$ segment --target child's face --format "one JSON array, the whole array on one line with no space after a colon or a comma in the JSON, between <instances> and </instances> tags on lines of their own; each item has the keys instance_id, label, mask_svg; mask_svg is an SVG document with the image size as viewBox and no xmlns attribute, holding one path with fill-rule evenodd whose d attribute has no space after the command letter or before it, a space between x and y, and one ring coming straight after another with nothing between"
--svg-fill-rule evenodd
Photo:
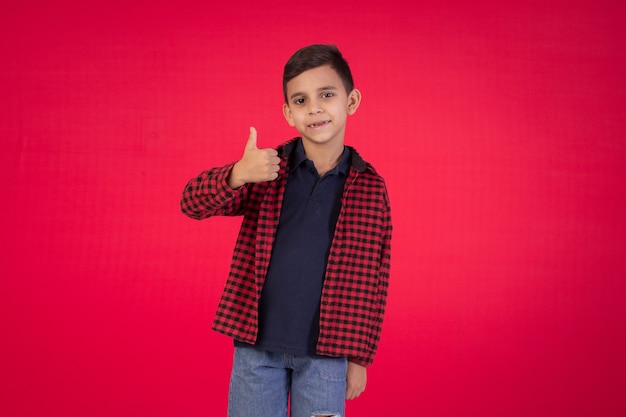
<instances>
[{"instance_id":1,"label":"child's face","mask_svg":"<svg viewBox=\"0 0 626 417\"><path fill-rule=\"evenodd\" d=\"M296 128L305 140L318 144L337 143L343 144L347 116L355 113L360 102L360 92L355 89L351 92L347 93L340 77L328 64L304 72L291 80L287 84L287 102L283 107L284 115L289 125Z\"/></svg>"}]
</instances>

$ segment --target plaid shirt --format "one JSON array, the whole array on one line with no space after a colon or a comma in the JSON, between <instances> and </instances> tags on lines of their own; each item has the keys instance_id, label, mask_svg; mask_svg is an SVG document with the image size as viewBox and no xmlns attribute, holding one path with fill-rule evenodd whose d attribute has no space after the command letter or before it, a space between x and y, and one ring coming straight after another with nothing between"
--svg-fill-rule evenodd
<instances>
[{"instance_id":1,"label":"plaid shirt","mask_svg":"<svg viewBox=\"0 0 626 417\"><path fill-rule=\"evenodd\" d=\"M334 357L344 356L353 362L367 366L372 364L379 343L387 296L390 262L391 221L388 195L384 181L370 164L366 163L353 148L351 166L343 192L341 208L328 258L320 305L320 331L317 344L317 354ZM244 215L234 252L229 275L213 323L213 329L243 342L254 344L257 337L259 300L270 261L275 234L278 226L288 169L289 156L295 145L295 139L279 147L278 151L281 158L279 179L273 181L245 185L233 191L225 181L235 163L203 172L186 185L181 201L183 214L198 220L217 215Z\"/></svg>"}]
</instances>

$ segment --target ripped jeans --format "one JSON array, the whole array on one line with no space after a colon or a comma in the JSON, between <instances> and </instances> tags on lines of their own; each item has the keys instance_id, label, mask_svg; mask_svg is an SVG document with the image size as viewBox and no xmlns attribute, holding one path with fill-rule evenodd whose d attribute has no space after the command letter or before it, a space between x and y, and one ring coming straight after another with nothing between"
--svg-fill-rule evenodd
<instances>
[{"instance_id":1,"label":"ripped jeans","mask_svg":"<svg viewBox=\"0 0 626 417\"><path fill-rule=\"evenodd\" d=\"M228 417L287 417L289 405L291 409L290 417L330 416L344 417L346 385L347 358L297 356L281 353L269 352L247 347L235 347L229 394Z\"/></svg>"}]
</instances>

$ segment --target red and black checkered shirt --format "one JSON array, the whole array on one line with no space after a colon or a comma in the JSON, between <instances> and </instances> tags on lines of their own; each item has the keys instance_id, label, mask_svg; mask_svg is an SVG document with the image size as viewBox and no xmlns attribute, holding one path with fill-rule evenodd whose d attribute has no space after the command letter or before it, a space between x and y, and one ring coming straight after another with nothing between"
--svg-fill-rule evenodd
<instances>
[{"instance_id":1,"label":"red and black checkered shirt","mask_svg":"<svg viewBox=\"0 0 626 417\"><path fill-rule=\"evenodd\" d=\"M390 262L390 244L392 230L388 195L383 178L350 147L352 154L351 166L342 197L341 208L328 258L320 305L320 331L316 348L318 354L333 357L347 356L350 361L366 366L372 363L379 343L387 296ZM195 219L203 219L217 215L244 216L234 251L230 272L213 323L213 329L243 342L254 344L257 337L259 300L270 261L274 239L278 225L288 169L289 156L296 143L292 140L279 147L278 151L281 158L279 179L273 181L245 185L233 191L225 181L235 163L205 171L188 183L183 192L181 207L184 214Z\"/></svg>"}]
</instances>

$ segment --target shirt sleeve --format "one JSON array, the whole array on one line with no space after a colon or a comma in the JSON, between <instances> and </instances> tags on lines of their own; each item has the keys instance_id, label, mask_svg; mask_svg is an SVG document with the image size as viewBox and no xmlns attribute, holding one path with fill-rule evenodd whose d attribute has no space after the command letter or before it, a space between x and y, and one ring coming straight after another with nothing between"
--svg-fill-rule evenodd
<instances>
[{"instance_id":1,"label":"shirt sleeve","mask_svg":"<svg viewBox=\"0 0 626 417\"><path fill-rule=\"evenodd\" d=\"M243 203L247 186L245 185L237 189L230 188L226 181L234 165L234 162L222 167L213 168L203 172L188 182L183 191L180 203L182 212L189 217L198 220L204 219L212 216L219 215L233 216L242 214Z\"/></svg>"},{"instance_id":2,"label":"shirt sleeve","mask_svg":"<svg viewBox=\"0 0 626 417\"><path fill-rule=\"evenodd\" d=\"M382 203L383 211L382 209L381 246L380 263L378 271L378 286L377 301L372 324L371 325L374 330L372 341L373 342L372 355L365 358L351 358L350 360L358 364L365 366L371 366L373 362L375 353L378 349L386 307L389 285L391 254L391 246L392 230L391 213L388 193L383 181Z\"/></svg>"}]
</instances>

